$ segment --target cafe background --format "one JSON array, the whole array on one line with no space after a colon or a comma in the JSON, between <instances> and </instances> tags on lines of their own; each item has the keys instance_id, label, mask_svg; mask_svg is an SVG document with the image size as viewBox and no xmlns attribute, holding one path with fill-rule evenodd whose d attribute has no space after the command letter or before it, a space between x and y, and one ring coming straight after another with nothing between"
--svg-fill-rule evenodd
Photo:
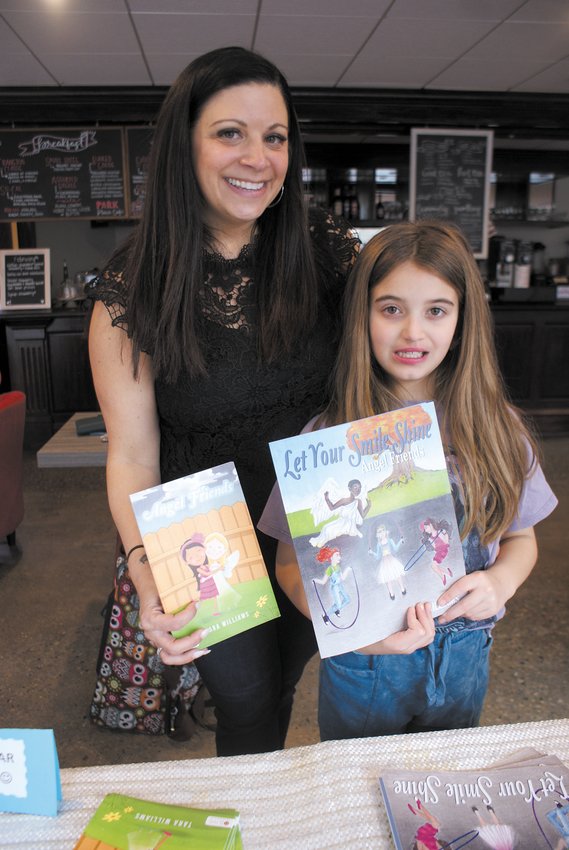
<instances>
[{"instance_id":1,"label":"cafe background","mask_svg":"<svg viewBox=\"0 0 569 850\"><path fill-rule=\"evenodd\" d=\"M492 296L502 366L514 399L537 417L544 432L565 430L569 405L569 377L556 367L569 356L569 312L565 303L569 250L569 9L565 0L426 0L358 0L347 7L344 2L253 0L164 0L58 0L0 0L0 248L49 248L52 310L3 310L0 316L0 365L4 389L21 388L28 394L26 445L36 448L74 412L96 407L86 356L82 283L94 268L100 268L133 227L143 205L145 165L153 122L168 85L194 55L232 42L256 49L275 61L289 77L309 156L305 178L307 202L340 211L368 237L376 228L410 215L411 137L415 128L487 131L492 139L491 162L482 211L496 232L477 255ZM457 204L466 189L455 172L450 188Z\"/></svg>"}]
</instances>

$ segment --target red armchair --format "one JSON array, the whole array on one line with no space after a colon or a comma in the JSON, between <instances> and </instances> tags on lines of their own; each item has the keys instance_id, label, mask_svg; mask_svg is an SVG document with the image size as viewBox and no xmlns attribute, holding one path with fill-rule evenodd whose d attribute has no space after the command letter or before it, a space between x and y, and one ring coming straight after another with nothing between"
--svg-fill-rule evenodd
<instances>
[{"instance_id":1,"label":"red armchair","mask_svg":"<svg viewBox=\"0 0 569 850\"><path fill-rule=\"evenodd\" d=\"M6 538L11 549L16 545L16 530L24 515L23 486L23 446L26 398L24 393L19 391L0 393L0 539Z\"/></svg>"}]
</instances>

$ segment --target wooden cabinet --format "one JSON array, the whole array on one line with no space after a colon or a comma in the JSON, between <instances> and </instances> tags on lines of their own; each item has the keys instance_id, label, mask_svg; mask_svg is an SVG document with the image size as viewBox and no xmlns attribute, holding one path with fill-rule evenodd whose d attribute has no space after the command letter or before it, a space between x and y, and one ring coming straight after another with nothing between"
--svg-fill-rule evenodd
<instances>
[{"instance_id":1,"label":"wooden cabinet","mask_svg":"<svg viewBox=\"0 0 569 850\"><path fill-rule=\"evenodd\" d=\"M98 405L93 386L88 358L87 339L87 316L83 311L59 310L7 314L1 317L2 333L4 337L10 388L25 391L27 399L25 444L27 448L36 449L42 444L75 412L98 410Z\"/></svg>"},{"instance_id":2,"label":"wooden cabinet","mask_svg":"<svg viewBox=\"0 0 569 850\"><path fill-rule=\"evenodd\" d=\"M544 305L527 303L520 305L492 305L498 355L503 374L513 401L534 417L540 429L545 433L566 433L569 429L569 304Z\"/></svg>"}]
</instances>

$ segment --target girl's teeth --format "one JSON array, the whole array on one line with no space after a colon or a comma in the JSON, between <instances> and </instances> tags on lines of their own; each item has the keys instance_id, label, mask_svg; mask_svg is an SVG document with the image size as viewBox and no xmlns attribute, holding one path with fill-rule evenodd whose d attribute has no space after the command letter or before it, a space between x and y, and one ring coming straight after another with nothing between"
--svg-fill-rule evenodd
<instances>
[{"instance_id":1,"label":"girl's teeth","mask_svg":"<svg viewBox=\"0 0 569 850\"><path fill-rule=\"evenodd\" d=\"M262 183L254 183L246 181L242 181L228 178L228 182L235 187L250 190L258 190L262 188L264 184Z\"/></svg>"},{"instance_id":2,"label":"girl's teeth","mask_svg":"<svg viewBox=\"0 0 569 850\"><path fill-rule=\"evenodd\" d=\"M419 359L423 356L423 352L398 352L398 356L403 358L412 359Z\"/></svg>"}]
</instances>

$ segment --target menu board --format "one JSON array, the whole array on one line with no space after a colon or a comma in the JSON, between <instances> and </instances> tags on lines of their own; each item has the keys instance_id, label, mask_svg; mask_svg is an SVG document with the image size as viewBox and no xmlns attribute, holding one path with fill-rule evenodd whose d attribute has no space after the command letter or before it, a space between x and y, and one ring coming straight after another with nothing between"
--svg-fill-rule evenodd
<instances>
[{"instance_id":1,"label":"menu board","mask_svg":"<svg viewBox=\"0 0 569 850\"><path fill-rule=\"evenodd\" d=\"M97 128L93 129L61 129L0 130L0 221L73 218L104 219L126 217L126 203L122 129Z\"/></svg>"},{"instance_id":2,"label":"menu board","mask_svg":"<svg viewBox=\"0 0 569 850\"><path fill-rule=\"evenodd\" d=\"M0 310L49 309L51 305L50 290L50 249L13 249L0 251Z\"/></svg>"},{"instance_id":3,"label":"menu board","mask_svg":"<svg viewBox=\"0 0 569 850\"><path fill-rule=\"evenodd\" d=\"M450 221L460 227L469 242L475 257L486 258L488 250L490 176L493 139L493 131L425 129L412 129L411 144L409 218L413 220L432 218Z\"/></svg>"},{"instance_id":4,"label":"menu board","mask_svg":"<svg viewBox=\"0 0 569 850\"><path fill-rule=\"evenodd\" d=\"M134 218L140 217L144 203L146 191L146 185L151 146L154 135L154 128L147 127L126 127L126 144L128 164L129 203L129 215Z\"/></svg>"}]
</instances>

